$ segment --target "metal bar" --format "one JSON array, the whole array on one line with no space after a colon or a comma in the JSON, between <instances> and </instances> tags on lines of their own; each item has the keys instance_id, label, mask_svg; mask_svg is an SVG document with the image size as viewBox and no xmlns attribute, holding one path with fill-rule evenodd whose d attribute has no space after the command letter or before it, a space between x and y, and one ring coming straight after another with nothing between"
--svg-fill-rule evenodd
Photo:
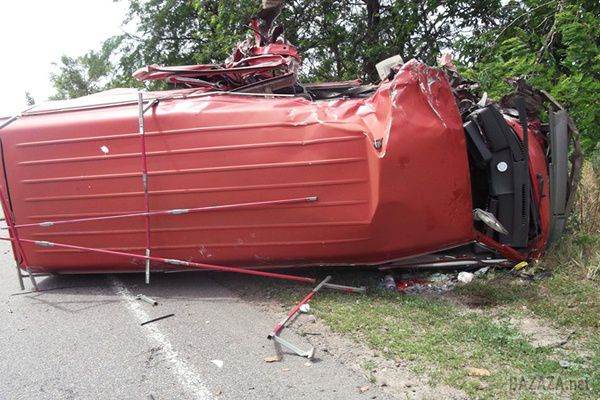
<instances>
[{"instance_id":1,"label":"metal bar","mask_svg":"<svg viewBox=\"0 0 600 400\"><path fill-rule=\"evenodd\" d=\"M305 298L298 303L282 321L278 324L276 326L273 330L268 336L269 340L270 339L279 334L284 327L287 322L297 313L301 306L305 304L331 279L331 276L327 276L324 280L319 283Z\"/></svg>"},{"instance_id":2,"label":"metal bar","mask_svg":"<svg viewBox=\"0 0 600 400\"><path fill-rule=\"evenodd\" d=\"M267 277L310 283L315 283L316 279L312 278L262 271L233 267L199 263L174 259L170 259L153 256L148 256L131 253L122 252L104 249L93 248L46 241L38 241L27 239L19 239L22 242L44 247L55 247L79 250L124 257L144 260L149 259L153 261L192 268L237 273ZM16 240L10 237L0 237L0 240L11 241Z\"/></svg>"},{"instance_id":3,"label":"metal bar","mask_svg":"<svg viewBox=\"0 0 600 400\"><path fill-rule=\"evenodd\" d=\"M348 292L357 293L366 293L367 288L363 286L359 287L355 287L337 284L329 283L325 283L324 286L325 288L344 291Z\"/></svg>"},{"instance_id":4,"label":"metal bar","mask_svg":"<svg viewBox=\"0 0 600 400\"><path fill-rule=\"evenodd\" d=\"M298 347L277 335L275 335L271 338L276 342L292 351L298 355L302 357L306 357L310 360L314 355L315 351L314 347L312 347L308 350L306 351L302 350Z\"/></svg>"},{"instance_id":5,"label":"metal bar","mask_svg":"<svg viewBox=\"0 0 600 400\"><path fill-rule=\"evenodd\" d=\"M7 126L21 117L27 112L37 107L37 105L34 105L26 109L20 113L15 115L11 117L5 121L0 125L0 129L2 129Z\"/></svg>"},{"instance_id":6,"label":"metal bar","mask_svg":"<svg viewBox=\"0 0 600 400\"><path fill-rule=\"evenodd\" d=\"M319 199L315 196L286 199L261 201L257 202L239 203L191 208L175 209L146 212L138 212L126 214L117 214L113 215L73 219L58 221L47 221L39 223L35 223L15 225L16 228L35 227L51 227L55 225L85 222L118 219L144 216L165 215L174 215L204 212L219 210L234 209L259 206L268 205L276 205L309 202L315 202Z\"/></svg>"},{"instance_id":7,"label":"metal bar","mask_svg":"<svg viewBox=\"0 0 600 400\"><path fill-rule=\"evenodd\" d=\"M176 314L170 313L172 314L169 314L159 317L146 321L140 324L142 326L143 326L147 324L161 320L174 316Z\"/></svg>"},{"instance_id":8,"label":"metal bar","mask_svg":"<svg viewBox=\"0 0 600 400\"><path fill-rule=\"evenodd\" d=\"M15 245L14 247L20 255L23 263L26 269L32 285L37 293L39 290L35 278L32 273L30 269L30 265L27 258L26 254L23 250L17 229L15 227L14 222L12 218L12 214L10 211L9 204L5 196L3 189L0 189L0 199L5 215L5 219L9 228L9 232L14 240ZM24 290L23 279L17 262L17 268L19 276L19 282L21 289Z\"/></svg>"},{"instance_id":9,"label":"metal bar","mask_svg":"<svg viewBox=\"0 0 600 400\"><path fill-rule=\"evenodd\" d=\"M144 111L143 94L140 90L138 93L138 119L139 131L141 138L142 173L142 180L144 195L145 228L146 256L150 257L151 253L150 218L149 212L150 212L149 202L148 181L148 174L146 150L146 146L144 122ZM145 264L145 283L149 285L150 275L150 259L146 257ZM152 101L148 108L154 104Z\"/></svg>"},{"instance_id":10,"label":"metal bar","mask_svg":"<svg viewBox=\"0 0 600 400\"><path fill-rule=\"evenodd\" d=\"M157 100L162 101L175 100L193 98L217 96L224 96L228 95L233 96L260 97L269 98L273 98L277 97L282 98L291 98L297 96L292 94L258 93L250 93L221 91L216 91L197 93L193 92L190 94L168 95L157 98ZM76 110L90 110L123 106L130 106L136 104L138 100L126 100L117 102L82 106L76 106L29 112L27 110L21 115L31 116L53 114L66 112Z\"/></svg>"},{"instance_id":11,"label":"metal bar","mask_svg":"<svg viewBox=\"0 0 600 400\"><path fill-rule=\"evenodd\" d=\"M518 262L522 261L526 261L526 257L511 247L497 242L484 234L480 232L476 232L476 241L492 249L497 250L501 254L507 258L508 260Z\"/></svg>"},{"instance_id":12,"label":"metal bar","mask_svg":"<svg viewBox=\"0 0 600 400\"><path fill-rule=\"evenodd\" d=\"M158 305L158 302L155 300L149 297L142 294L138 294L136 297L136 299L143 301L154 306Z\"/></svg>"}]
</instances>

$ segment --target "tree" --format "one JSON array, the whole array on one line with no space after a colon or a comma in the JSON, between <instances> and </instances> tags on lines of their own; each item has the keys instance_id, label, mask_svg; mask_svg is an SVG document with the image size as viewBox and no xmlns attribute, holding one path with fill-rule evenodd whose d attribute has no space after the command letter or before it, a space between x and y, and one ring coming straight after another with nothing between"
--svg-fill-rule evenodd
<instances>
[{"instance_id":1,"label":"tree","mask_svg":"<svg viewBox=\"0 0 600 400\"><path fill-rule=\"evenodd\" d=\"M481 83L491 96L497 98L513 90L506 82L506 78L523 77L531 84L550 93L567 108L581 130L583 151L589 154L600 140L600 5L594 2L557 0L553 1L536 0L524 2L510 1L503 10L504 18L501 25L479 35L475 41L463 39L461 55L465 74Z\"/></svg>"},{"instance_id":2,"label":"tree","mask_svg":"<svg viewBox=\"0 0 600 400\"><path fill-rule=\"evenodd\" d=\"M462 72L479 81L492 97L498 97L512 90L503 80L510 77L524 77L533 85L547 90L568 108L582 131L584 148L589 151L600 139L600 79L600 3L589 0L455 0L429 0L415 1L393 0L288 0L276 22L284 26L286 37L297 46L303 58L301 77L303 81L328 81L360 78L368 82L377 82L375 64L383 59L399 53L404 59L417 58L429 64L435 64L436 57L442 49L454 49ZM223 62L237 42L250 35L249 18L260 10L259 0L128 0L129 11L125 22L136 22L135 31L105 41L101 49L76 58L63 56L57 73L51 77L59 98L74 97L117 86L142 86L130 76L138 68L151 64L175 65ZM151 90L167 87L163 82L154 81L144 85Z\"/></svg>"},{"instance_id":3,"label":"tree","mask_svg":"<svg viewBox=\"0 0 600 400\"><path fill-rule=\"evenodd\" d=\"M58 73L52 73L50 78L53 85L56 90L56 94L50 97L55 100L79 97L84 96L104 90L114 86L113 80L114 68L110 58L114 50L119 46L121 39L117 37L106 40L99 51L90 51L84 55L74 58L64 55L61 58L60 65L54 64L59 69Z\"/></svg>"},{"instance_id":4,"label":"tree","mask_svg":"<svg viewBox=\"0 0 600 400\"><path fill-rule=\"evenodd\" d=\"M362 78L368 81L376 81L375 63L394 54L400 54L406 59L414 57L433 63L440 50L451 45L457 33L466 27L490 24L501 0L458 1L442 0L428 0L420 2L411 2L387 0L365 0L354 2L343 0L288 0L277 22L285 28L285 36L298 47L304 58L304 66L301 72L304 79L321 81ZM137 69L150 64L176 65L202 63L220 63L229 55L234 44L249 35L249 18L260 10L260 2L256 0L130 0L126 22L138 21L135 31L107 41L115 60L111 69L98 76L91 74L91 63L108 61L107 54L102 50L74 59L64 56L58 73L53 76L59 96L85 94L95 90L104 89L104 85L98 86L95 80L109 76L113 85L128 86L137 84L130 76Z\"/></svg>"}]
</instances>

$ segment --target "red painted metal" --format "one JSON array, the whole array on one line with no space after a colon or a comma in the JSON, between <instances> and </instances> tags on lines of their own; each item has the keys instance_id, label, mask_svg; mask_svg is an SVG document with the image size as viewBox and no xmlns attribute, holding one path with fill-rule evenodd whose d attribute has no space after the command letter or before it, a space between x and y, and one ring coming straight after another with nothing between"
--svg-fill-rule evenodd
<instances>
[{"instance_id":1,"label":"red painted metal","mask_svg":"<svg viewBox=\"0 0 600 400\"><path fill-rule=\"evenodd\" d=\"M508 259L515 262L525 261L527 258L516 250L509 246L500 243L494 240L488 236L480 232L477 232L476 237L477 237L477 241L486 246L497 251Z\"/></svg>"},{"instance_id":2,"label":"red painted metal","mask_svg":"<svg viewBox=\"0 0 600 400\"><path fill-rule=\"evenodd\" d=\"M150 220L150 212L148 183L148 169L147 164L146 143L144 117L145 109L144 110L143 92L138 92L138 126L140 135L142 167L142 182L144 198L144 212L145 216L144 220L145 226L145 238L146 246L145 255L148 257L151 255L151 243ZM145 280L147 284L149 283L150 267L150 258L145 259L146 272L146 276ZM153 103L152 102L150 106L151 108Z\"/></svg>"},{"instance_id":3,"label":"red painted metal","mask_svg":"<svg viewBox=\"0 0 600 400\"><path fill-rule=\"evenodd\" d=\"M314 288L312 289L310 293L297 304L292 309L288 314L282 321L278 323L268 336L268 338L272 338L273 336L277 336L284 328L286 323L292 319L304 304L308 303L321 288L326 285L331 278L331 276L328 276Z\"/></svg>"},{"instance_id":4,"label":"red painted metal","mask_svg":"<svg viewBox=\"0 0 600 400\"><path fill-rule=\"evenodd\" d=\"M10 209L3 190L0 187L0 201L4 212L5 220L8 226L10 236L14 239L13 252L16 260L21 257L22 266L20 267L27 271L32 285L35 291L40 291L33 275L25 252L22 247L18 232L14 224L12 215L10 213ZM18 277L21 284L21 288L23 290L22 277Z\"/></svg>"},{"instance_id":5,"label":"red painted metal","mask_svg":"<svg viewBox=\"0 0 600 400\"><path fill-rule=\"evenodd\" d=\"M461 121L448 81L442 72L413 61L404 64L392 82L384 82L371 97L328 101L311 101L298 97L261 97L227 94L196 96L197 89L145 94L146 99L162 98L145 116L148 174L152 182L149 193L150 211L195 207L204 204L252 203L274 198L319 197L319 203L302 203L209 211L177 218L167 215L151 215L152 253L167 258L240 267L261 267L336 264L376 264L470 243L475 240L471 211L471 191L465 141ZM0 130L10 204L22 238L30 240L56 240L85 248L102 248L124 253L144 254L145 228L142 219L99 220L45 227L32 226L44 221L77 219L139 212L145 194L138 188L141 175L136 91L119 90L39 107ZM91 257L77 250L65 248L37 248L24 241L23 249L36 272L84 272L143 271L143 264L123 262L122 258L106 253Z\"/></svg>"}]
</instances>

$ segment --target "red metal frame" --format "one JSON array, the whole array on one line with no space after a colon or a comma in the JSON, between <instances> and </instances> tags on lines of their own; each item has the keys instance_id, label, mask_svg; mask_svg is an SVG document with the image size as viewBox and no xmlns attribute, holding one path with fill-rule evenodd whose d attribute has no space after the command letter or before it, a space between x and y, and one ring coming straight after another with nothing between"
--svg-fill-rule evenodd
<instances>
[{"instance_id":1,"label":"red metal frame","mask_svg":"<svg viewBox=\"0 0 600 400\"><path fill-rule=\"evenodd\" d=\"M39 289L32 273L30 267L26 254L23 250L22 247L17 230L12 219L12 215L10 211L9 204L5 196L3 187L0 190L0 199L5 216L6 221L8 226L10 235L15 239L15 245L14 247L20 255L23 263L30 279L31 283L35 290L35 291L39 291ZM21 285L21 289L24 289L22 282L22 278L20 270L17 263L17 271L19 275L19 280Z\"/></svg>"},{"instance_id":2,"label":"red metal frame","mask_svg":"<svg viewBox=\"0 0 600 400\"><path fill-rule=\"evenodd\" d=\"M500 243L494 240L482 233L477 231L476 234L476 240L482 244L497 251L508 259L512 261L518 262L527 260L527 258L516 250L509 246Z\"/></svg>"},{"instance_id":3,"label":"red metal frame","mask_svg":"<svg viewBox=\"0 0 600 400\"><path fill-rule=\"evenodd\" d=\"M46 241L39 241L27 239L6 237L0 237L0 240L17 242L19 247L21 242L46 247L55 247L78 250L124 257L145 260L154 261L172 265L208 270L246 274L301 282L312 283L317 281L313 278L303 277L299 276L262 271L233 267L192 262L175 259L171 259L153 256L148 256L131 253L73 245Z\"/></svg>"},{"instance_id":4,"label":"red metal frame","mask_svg":"<svg viewBox=\"0 0 600 400\"><path fill-rule=\"evenodd\" d=\"M138 92L138 114L139 131L141 138L142 177L142 180L144 195L145 225L146 255L148 258L151 254L151 243L150 222L150 218L149 214L150 210L148 184L148 170L147 163L146 146L144 122L144 111L143 92ZM146 258L146 265L145 278L146 284L149 284L150 266L150 260ZM155 103L151 103L152 106Z\"/></svg>"}]
</instances>

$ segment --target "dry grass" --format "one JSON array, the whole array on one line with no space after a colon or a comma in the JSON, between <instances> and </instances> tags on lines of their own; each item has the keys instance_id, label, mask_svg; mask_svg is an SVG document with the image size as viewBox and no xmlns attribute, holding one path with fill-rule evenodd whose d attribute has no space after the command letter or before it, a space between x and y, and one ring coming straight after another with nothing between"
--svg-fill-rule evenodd
<instances>
[{"instance_id":1,"label":"dry grass","mask_svg":"<svg viewBox=\"0 0 600 400\"><path fill-rule=\"evenodd\" d=\"M552 249L543 261L544 267L551 269L568 269L575 273L585 275L585 279L597 280L600 270L600 175L598 175L600 168L595 168L591 162L585 162L583 168L576 207L571 219L568 232L564 235L559 244Z\"/></svg>"}]
</instances>

